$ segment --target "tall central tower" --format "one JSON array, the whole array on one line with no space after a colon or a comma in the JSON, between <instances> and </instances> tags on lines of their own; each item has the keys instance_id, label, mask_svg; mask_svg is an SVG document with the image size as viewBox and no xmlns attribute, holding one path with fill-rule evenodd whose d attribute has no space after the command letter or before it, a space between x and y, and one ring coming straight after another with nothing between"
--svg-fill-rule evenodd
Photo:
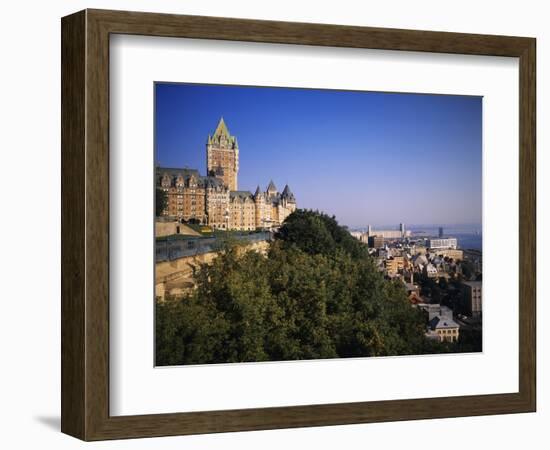
<instances>
[{"instance_id":1,"label":"tall central tower","mask_svg":"<svg viewBox=\"0 0 550 450\"><path fill-rule=\"evenodd\" d=\"M239 165L239 153L237 140L235 136L231 136L222 116L213 135L209 135L206 147L207 159L207 175L214 176L222 179L224 183L230 190L234 191L238 190L238 184L237 180Z\"/></svg>"}]
</instances>

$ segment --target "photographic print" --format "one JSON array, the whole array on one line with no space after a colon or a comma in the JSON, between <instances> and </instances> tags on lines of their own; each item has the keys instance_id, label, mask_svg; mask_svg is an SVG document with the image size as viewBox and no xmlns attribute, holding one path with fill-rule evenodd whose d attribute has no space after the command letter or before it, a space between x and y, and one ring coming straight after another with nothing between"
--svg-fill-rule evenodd
<instances>
[{"instance_id":1,"label":"photographic print","mask_svg":"<svg viewBox=\"0 0 550 450\"><path fill-rule=\"evenodd\" d=\"M481 352L482 348L482 97L469 96L159 82L155 83L155 237L155 365L165 366Z\"/></svg>"}]
</instances>

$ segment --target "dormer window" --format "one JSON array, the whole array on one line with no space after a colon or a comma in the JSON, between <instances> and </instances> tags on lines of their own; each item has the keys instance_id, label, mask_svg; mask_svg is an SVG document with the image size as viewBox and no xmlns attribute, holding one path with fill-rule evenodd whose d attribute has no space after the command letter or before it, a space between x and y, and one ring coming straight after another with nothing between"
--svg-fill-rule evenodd
<instances>
[{"instance_id":1,"label":"dormer window","mask_svg":"<svg viewBox=\"0 0 550 450\"><path fill-rule=\"evenodd\" d=\"M170 177L167 175L169 174L164 174L161 181L161 186L164 188L169 188L170 186Z\"/></svg>"}]
</instances>

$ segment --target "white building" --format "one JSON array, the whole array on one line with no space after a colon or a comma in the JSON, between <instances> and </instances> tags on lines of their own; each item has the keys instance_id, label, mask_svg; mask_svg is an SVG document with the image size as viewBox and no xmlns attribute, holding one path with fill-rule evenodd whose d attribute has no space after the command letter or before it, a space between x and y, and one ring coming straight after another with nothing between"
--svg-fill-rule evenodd
<instances>
[{"instance_id":1,"label":"white building","mask_svg":"<svg viewBox=\"0 0 550 450\"><path fill-rule=\"evenodd\" d=\"M431 263L427 263L429 264L425 267L426 273L426 275L431 278L437 277L438 272L436 267Z\"/></svg>"},{"instance_id":2,"label":"white building","mask_svg":"<svg viewBox=\"0 0 550 450\"><path fill-rule=\"evenodd\" d=\"M457 238L431 238L427 240L427 247L431 249L456 249L458 245Z\"/></svg>"},{"instance_id":3,"label":"white building","mask_svg":"<svg viewBox=\"0 0 550 450\"><path fill-rule=\"evenodd\" d=\"M412 234L408 229L407 231L404 223L399 223L399 229L395 230L374 230L371 225L368 225L367 233L368 237L375 236L380 236L384 238L389 240L396 239L401 239L409 236Z\"/></svg>"}]
</instances>

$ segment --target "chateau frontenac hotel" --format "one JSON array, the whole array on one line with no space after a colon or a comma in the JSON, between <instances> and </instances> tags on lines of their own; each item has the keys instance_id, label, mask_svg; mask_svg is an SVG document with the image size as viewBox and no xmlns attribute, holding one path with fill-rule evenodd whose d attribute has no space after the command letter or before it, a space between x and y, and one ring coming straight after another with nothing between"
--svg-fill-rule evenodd
<instances>
[{"instance_id":1,"label":"chateau frontenac hotel","mask_svg":"<svg viewBox=\"0 0 550 450\"><path fill-rule=\"evenodd\" d=\"M198 170L185 168L168 168L156 167L156 186L166 192L168 201L166 209L162 212L163 216L185 221L194 220L217 229L240 230L254 230L258 228L277 228L296 208L296 199L287 184L280 194L273 182L269 183L266 192L261 192L259 185L253 195L250 191L238 190L239 149L236 137L231 135L222 117L213 135L209 135L206 144L206 176L200 175Z\"/></svg>"}]
</instances>

